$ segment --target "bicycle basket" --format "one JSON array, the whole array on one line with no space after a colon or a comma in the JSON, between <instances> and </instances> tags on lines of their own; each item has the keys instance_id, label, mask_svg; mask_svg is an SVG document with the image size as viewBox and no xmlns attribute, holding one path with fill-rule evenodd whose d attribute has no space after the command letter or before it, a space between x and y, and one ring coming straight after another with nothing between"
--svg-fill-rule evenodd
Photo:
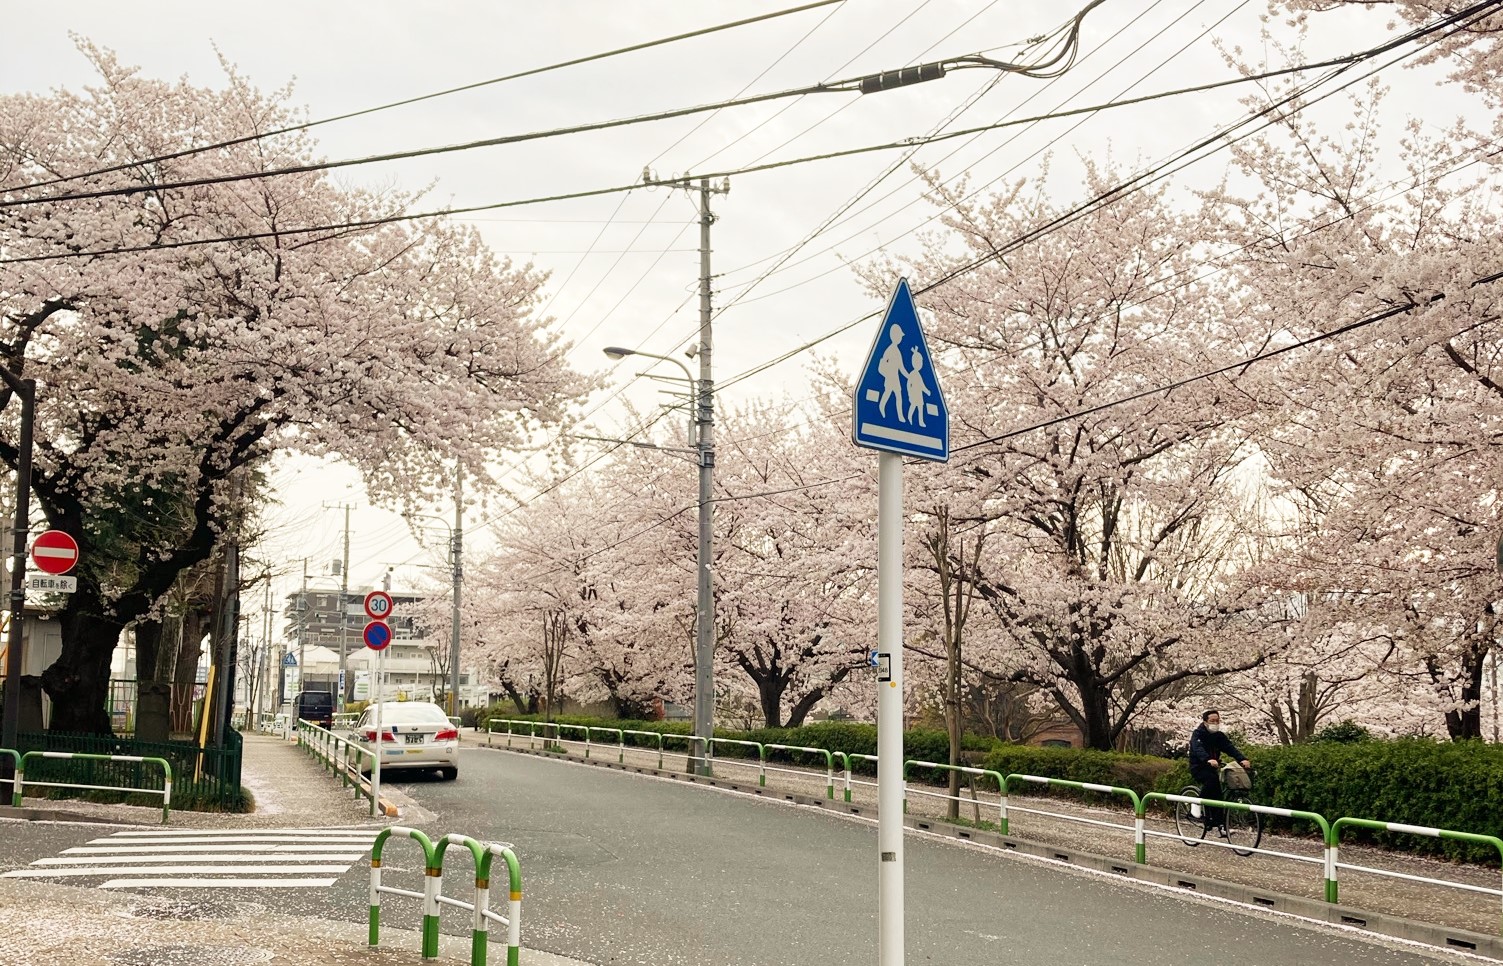
<instances>
[{"instance_id":1,"label":"bicycle basket","mask_svg":"<svg viewBox=\"0 0 1503 966\"><path fill-rule=\"evenodd\" d=\"M1227 762L1222 769L1222 781L1224 788L1231 790L1244 791L1252 789L1252 782L1249 773L1239 764L1232 762Z\"/></svg>"}]
</instances>

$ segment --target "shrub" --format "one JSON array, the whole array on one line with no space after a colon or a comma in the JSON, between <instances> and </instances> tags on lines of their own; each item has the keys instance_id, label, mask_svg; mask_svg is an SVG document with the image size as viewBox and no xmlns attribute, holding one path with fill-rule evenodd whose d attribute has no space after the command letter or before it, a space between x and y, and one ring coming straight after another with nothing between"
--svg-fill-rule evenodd
<instances>
[{"instance_id":1,"label":"shrub","mask_svg":"<svg viewBox=\"0 0 1503 966\"><path fill-rule=\"evenodd\" d=\"M1330 725L1315 732L1310 739L1310 743L1354 744L1374 740L1374 736L1369 730L1349 719Z\"/></svg>"}]
</instances>

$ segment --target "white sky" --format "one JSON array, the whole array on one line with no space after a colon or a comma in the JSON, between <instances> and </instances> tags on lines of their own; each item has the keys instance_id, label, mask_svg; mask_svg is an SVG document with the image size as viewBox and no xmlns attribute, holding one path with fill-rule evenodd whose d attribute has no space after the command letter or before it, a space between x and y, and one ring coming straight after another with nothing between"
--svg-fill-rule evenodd
<instances>
[{"instance_id":1,"label":"white sky","mask_svg":"<svg viewBox=\"0 0 1503 966\"><path fill-rule=\"evenodd\" d=\"M88 84L91 72L68 34L83 34L154 76L223 84L214 46L263 90L295 82L293 100L321 118L790 6L794 1L549 0L535 3L269 2L258 4L73 2L14 5L7 11L0 89L42 91ZM655 111L794 87L985 50L998 59L1019 56L1018 43L1061 24L1086 0L848 0L775 21L316 128L322 153L333 158L437 145ZM429 188L428 206L481 204L635 182L648 164L661 176L718 170L927 134L998 75L970 69L921 86L874 95L826 94L668 122L341 171L342 183ZM659 353L678 352L697 330L695 211L686 195L659 188L600 198L511 209L475 219L494 249L550 270L547 312L577 344L573 362L586 370L605 370L604 345L623 344ZM1108 0L1083 24L1081 61L1066 77L1051 82L1005 76L949 127L969 127L1048 111L1228 77L1212 37L1261 60L1263 0ZM716 322L716 378L718 382L879 307L846 266L877 250L912 251L914 233L932 214L906 165ZM1039 173L1041 151L1056 151L1051 177L1063 202L1076 199L1077 156L1112 156L1125 167L1157 159L1210 132L1238 110L1235 91L1175 99L1097 116L990 133L921 149L915 159L950 176L968 173L972 186ZM277 472L279 533L263 551L290 571L277 596L296 586L303 556L317 575L339 554L343 514L323 504L353 502L352 587L373 587L392 564L398 590L420 586L448 540L441 526L427 532L428 553L395 515L368 507L353 471L293 460ZM891 152L734 177L730 196L715 198L714 264L721 306L901 156ZM1306 60L1348 52L1381 40L1386 14L1328 14L1305 46ZM808 354L728 390L721 406L755 395L800 397ZM660 401L653 385L640 379L592 417L601 436L628 430L627 400L646 413ZM1433 107L1434 74L1390 70L1395 114ZM864 325L819 347L854 368L873 335ZM1179 184L1211 184L1225 169L1222 155ZM615 367L615 389L640 369L628 360ZM1287 23L1271 20L1274 37L1296 43ZM1460 112L1460 105L1433 117L1438 129ZM501 500L468 521L506 510ZM506 481L524 495L529 488L516 474Z\"/></svg>"}]
</instances>

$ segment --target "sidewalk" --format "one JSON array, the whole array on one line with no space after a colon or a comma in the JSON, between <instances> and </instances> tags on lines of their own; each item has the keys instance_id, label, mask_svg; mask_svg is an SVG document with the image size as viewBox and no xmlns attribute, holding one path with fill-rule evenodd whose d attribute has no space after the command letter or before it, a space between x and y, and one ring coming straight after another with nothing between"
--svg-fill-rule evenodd
<instances>
[{"instance_id":1,"label":"sidewalk","mask_svg":"<svg viewBox=\"0 0 1503 966\"><path fill-rule=\"evenodd\" d=\"M82 962L104 966L398 966L422 963L418 933L383 926L380 949L369 949L364 922L327 920L286 914L255 892L156 892L110 891L53 884L35 879L0 878L0 966L73 966ZM356 797L295 745L269 736L246 734L242 782L254 795L257 810L248 814L173 811L168 830L382 826L387 820L370 817L368 799ZM68 801L54 803L33 800L26 810L52 821L88 821L160 827L160 810ZM440 962L469 963L470 949L468 934L440 937ZM382 795L402 808L401 822L422 825L432 816L395 789ZM531 966L589 966L578 961L527 949L522 960ZM505 963L506 947L491 943L490 963ZM24 834L25 824L0 822L0 834ZM458 912L450 910L445 923L457 922Z\"/></svg>"}]
</instances>

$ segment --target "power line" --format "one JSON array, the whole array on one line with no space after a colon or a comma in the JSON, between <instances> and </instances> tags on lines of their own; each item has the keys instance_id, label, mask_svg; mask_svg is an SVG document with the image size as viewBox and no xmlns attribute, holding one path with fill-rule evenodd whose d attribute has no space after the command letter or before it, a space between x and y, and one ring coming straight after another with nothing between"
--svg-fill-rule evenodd
<instances>
[{"instance_id":1,"label":"power line","mask_svg":"<svg viewBox=\"0 0 1503 966\"><path fill-rule=\"evenodd\" d=\"M983 132L1085 114L1096 113L1158 100L1250 83L1331 66L1350 67L1400 45L1404 39L1338 58L1124 99L954 131L923 138L913 138L697 175L714 180L881 151L911 149L914 145L940 142ZM388 215L313 226L281 228L275 230L111 248L0 258L0 264L19 264L72 258L127 254L318 233L345 233L409 221L425 220L628 192L643 186L635 183L484 204ZM1477 7L1493 7L1503 0L1486 0ZM329 239L321 237L302 244Z\"/></svg>"},{"instance_id":2,"label":"power line","mask_svg":"<svg viewBox=\"0 0 1503 966\"><path fill-rule=\"evenodd\" d=\"M234 172L161 182L148 182L60 194L0 200L0 209L39 204L98 199L330 171L362 165L412 159L600 131L817 93L872 93L937 79L954 70L986 68L1032 76L1033 66L1007 63L976 55L964 55L913 67L802 87L730 99L724 101L538 131L492 137L451 144L328 161L317 161L255 171ZM1093 7L1105 0L1094 0Z\"/></svg>"},{"instance_id":3,"label":"power line","mask_svg":"<svg viewBox=\"0 0 1503 966\"><path fill-rule=\"evenodd\" d=\"M954 448L951 452L961 452L1003 441L1155 395L1166 394L1188 385L1240 370L1245 371L1254 364L1333 339L1359 329L1436 304L1445 298L1444 293L1439 293L1421 301L1410 300L1377 313L1277 348L1269 349L1230 363L1158 386L1138 391L1101 403L1077 409L1048 419ZM1503 270L1474 280L1469 287L1473 288L1503 279Z\"/></svg>"},{"instance_id":4,"label":"power line","mask_svg":"<svg viewBox=\"0 0 1503 966\"><path fill-rule=\"evenodd\" d=\"M457 87L392 102L343 114L156 156L58 178L31 183L14 189L45 187L128 170L306 130L316 127L485 87L679 42L844 2L846 0L814 0L801 5L568 60Z\"/></svg>"},{"instance_id":5,"label":"power line","mask_svg":"<svg viewBox=\"0 0 1503 966\"><path fill-rule=\"evenodd\" d=\"M1073 207L1052 220L1025 233L984 255L952 270L937 279L914 288L914 295L925 294L996 260L1038 238L1067 225L1237 143L1276 123L1273 113L1304 98L1310 92L1359 63L1459 23L1475 14L1479 19L1503 0L1486 0L1364 52L1324 62L1266 73L1277 75L1324 67L1333 67L1326 75L1200 140L1151 167ZM727 388L796 356L880 314L872 311L720 383L720 388ZM1293 110L1301 110L1422 51L1418 47L1399 56ZM1235 132L1265 117L1258 126ZM1262 75L1251 75L1248 79L1267 79ZM1231 82L1216 82L1221 87Z\"/></svg>"},{"instance_id":6,"label":"power line","mask_svg":"<svg viewBox=\"0 0 1503 966\"><path fill-rule=\"evenodd\" d=\"M735 305L749 301L759 301L791 290L825 275L844 267L844 263L803 281L783 288L755 299L748 300L747 296L751 290L772 276L807 262L818 255L827 253L845 242L850 241L917 203L917 199L908 203L879 219L867 228L831 245L788 266L782 267L785 262L824 231L842 224L867 211L896 194L900 190L913 182L917 178L911 177L860 209L848 218L844 215L866 195L877 188L881 181L895 173L907 159L914 156L925 144L917 144L903 157L893 163L888 170L830 216L816 229L795 245L774 254L729 271L724 275L729 276L748 269L763 262L775 259L780 263L771 270L764 272L752 282L741 287L729 303L722 307L721 312L726 312ZM1159 31L1133 49L1074 94L1066 97L1049 110L1051 114L1062 109L1064 105L1077 98L1142 50L1149 43L1163 35L1164 31ZM1007 121L1023 107L1042 95L1052 85L1046 85L1036 89L1006 113L999 121ZM1164 0L1154 0L1154 2L1143 9L1115 35L1121 36L1132 28L1161 4ZM1003 177L1060 140L1072 131L1078 128L1078 124L1050 140L1045 146L1011 167L999 177ZM953 149L934 164L942 164L981 138L987 132L981 131L975 133L969 140ZM1176 56L1179 51L1140 77L1138 83L1155 73ZM930 216L914 228L900 234L885 244L907 235L933 220L934 216ZM1024 133L1020 131L1009 138L990 153L1012 143ZM1025 117L1020 123L1031 127L1043 121L1030 121ZM1206 0L1197 0L1190 12L1199 7ZM1098 51L1094 49L1082 59L1082 63ZM1118 98L1136 84L1129 86L1117 94ZM938 125L933 133L937 133L944 128ZM1176 18L1176 22L1189 14L1188 13ZM1244 0L1239 9L1250 0ZM861 257L872 254L870 250ZM995 183L996 177L987 183ZM986 93L985 89L979 93Z\"/></svg>"}]
</instances>

